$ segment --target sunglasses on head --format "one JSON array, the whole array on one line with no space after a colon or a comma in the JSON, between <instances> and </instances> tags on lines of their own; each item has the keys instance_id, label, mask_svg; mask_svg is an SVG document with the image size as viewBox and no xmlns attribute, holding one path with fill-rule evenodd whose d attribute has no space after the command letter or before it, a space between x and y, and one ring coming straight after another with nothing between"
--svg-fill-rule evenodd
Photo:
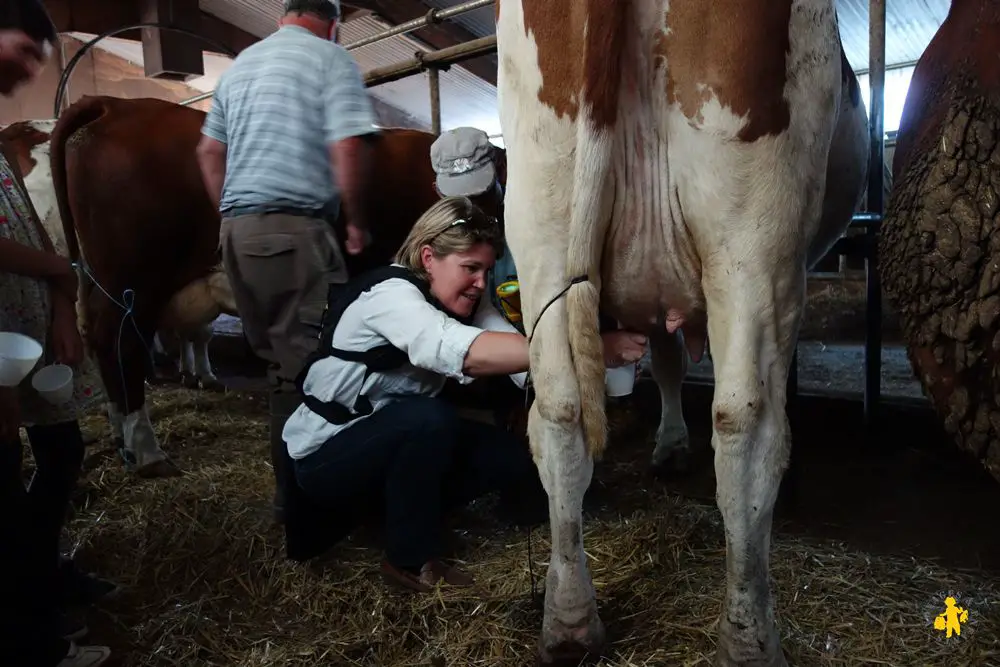
<instances>
[{"instance_id":1,"label":"sunglasses on head","mask_svg":"<svg viewBox=\"0 0 1000 667\"><path fill-rule=\"evenodd\" d=\"M467 218L458 218L451 223L448 227L449 228L464 224L469 224L473 221ZM497 218L493 216L485 216L484 214L483 218L488 224L489 226L494 227L498 224Z\"/></svg>"}]
</instances>

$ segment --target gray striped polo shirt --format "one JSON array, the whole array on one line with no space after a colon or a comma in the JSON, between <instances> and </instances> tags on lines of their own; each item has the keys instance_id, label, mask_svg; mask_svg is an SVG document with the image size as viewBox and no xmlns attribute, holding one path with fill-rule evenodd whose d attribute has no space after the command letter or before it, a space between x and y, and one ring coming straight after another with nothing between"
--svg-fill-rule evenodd
<instances>
[{"instance_id":1,"label":"gray striped polo shirt","mask_svg":"<svg viewBox=\"0 0 1000 667\"><path fill-rule=\"evenodd\" d=\"M201 133L227 145L226 172L220 210L269 204L318 210L328 204L336 206L339 199L332 177L328 143L376 131L374 113L357 64L342 46L323 39L298 26L289 25L241 52L220 79Z\"/></svg>"}]
</instances>

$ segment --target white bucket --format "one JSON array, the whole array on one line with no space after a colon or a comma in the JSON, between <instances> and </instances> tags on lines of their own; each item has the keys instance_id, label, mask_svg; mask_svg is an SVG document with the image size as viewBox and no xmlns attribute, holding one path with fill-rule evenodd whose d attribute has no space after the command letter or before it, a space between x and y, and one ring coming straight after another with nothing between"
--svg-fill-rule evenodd
<instances>
[{"instance_id":1,"label":"white bucket","mask_svg":"<svg viewBox=\"0 0 1000 667\"><path fill-rule=\"evenodd\" d=\"M631 363L624 366L606 369L606 387L607 395L611 397L621 397L631 395L635 383L636 363Z\"/></svg>"},{"instance_id":2,"label":"white bucket","mask_svg":"<svg viewBox=\"0 0 1000 667\"><path fill-rule=\"evenodd\" d=\"M68 401L72 398L74 386L73 381L73 371L71 367L61 364L53 364L40 369L32 378L32 386L46 401L54 405L58 405Z\"/></svg>"},{"instance_id":3,"label":"white bucket","mask_svg":"<svg viewBox=\"0 0 1000 667\"><path fill-rule=\"evenodd\" d=\"M39 342L25 335L13 332L0 332L0 386L13 387L19 385L35 366L42 355L43 349Z\"/></svg>"}]
</instances>

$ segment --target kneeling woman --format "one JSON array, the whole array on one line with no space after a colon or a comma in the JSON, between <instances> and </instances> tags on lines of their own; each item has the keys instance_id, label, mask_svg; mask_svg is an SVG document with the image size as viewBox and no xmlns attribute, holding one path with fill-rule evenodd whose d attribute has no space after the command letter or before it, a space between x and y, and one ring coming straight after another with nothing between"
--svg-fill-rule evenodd
<instances>
[{"instance_id":1,"label":"kneeling woman","mask_svg":"<svg viewBox=\"0 0 1000 667\"><path fill-rule=\"evenodd\" d=\"M463 196L440 199L416 223L396 256L396 264L351 282L326 316L337 324L320 344L320 355L302 377L303 404L289 417L283 432L299 485L315 503L347 510L364 498L385 508L386 556L381 569L388 582L425 592L440 580L453 584L470 584L471 576L441 561L443 513L494 490L507 495L526 494L546 506L545 494L528 448L503 428L462 418L453 406L438 396L449 377L465 385L477 377L511 375L520 385L529 366L527 339L516 331L487 331L483 322L499 319L488 298L482 299L488 273L502 244L497 224ZM606 357L624 363L637 360L643 353L646 338L622 331L604 335ZM378 347L382 354L362 354Z\"/></svg>"}]
</instances>

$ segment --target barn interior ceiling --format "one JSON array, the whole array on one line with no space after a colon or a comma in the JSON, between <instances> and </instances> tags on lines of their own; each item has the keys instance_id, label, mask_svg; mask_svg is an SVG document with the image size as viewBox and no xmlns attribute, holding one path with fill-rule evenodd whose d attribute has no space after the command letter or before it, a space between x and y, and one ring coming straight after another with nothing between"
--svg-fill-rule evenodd
<instances>
[{"instance_id":1,"label":"barn interior ceiling","mask_svg":"<svg viewBox=\"0 0 1000 667\"><path fill-rule=\"evenodd\" d=\"M947 14L951 0L894 0L886 3L886 69L906 70L918 59ZM442 76L442 128L470 124L479 126L491 133L499 133L499 125L495 118L495 78L484 77L479 70L472 78L456 72L466 68L458 66ZM374 14L345 22L345 34L360 35L376 29L376 16L381 16L386 23L395 24L424 14L428 8L444 8L460 4L463 0L344 0ZM281 0L201 0L202 9L262 37L271 31L280 12ZM843 42L848 59L855 71L862 75L868 71L869 31L868 20L869 0L838 0L838 12ZM425 77L414 78L378 87L372 91L388 103L401 108L417 117L430 119L430 111ZM400 37L358 49L354 54L365 71L393 61L397 54L422 47L412 39ZM466 33L466 39L494 34L494 14L492 8L482 8L457 17L451 22ZM908 80L907 71L887 75L887 97L904 95ZM442 48L441 39L461 41L462 34L455 30L451 35L439 36L434 48ZM887 116L894 116L903 102L887 99ZM495 58L474 61L480 71L484 65L495 73ZM426 33L413 33L417 39L426 39ZM862 76L862 86L867 89L867 76Z\"/></svg>"},{"instance_id":2,"label":"barn interior ceiling","mask_svg":"<svg viewBox=\"0 0 1000 667\"><path fill-rule=\"evenodd\" d=\"M890 0L886 8L886 62L888 70L886 96L887 129L891 129L894 108L901 108L902 100L896 102L889 97L905 95L909 69L920 56L948 12L951 0ZM498 136L500 130L496 112L496 58L491 54L453 66L440 76L442 129L463 125L474 125ZM363 72L412 58L415 52L436 50L495 33L492 6L472 11L443 23L358 48L352 51ZM464 0L343 0L345 13L340 42L349 43L373 35L391 26L426 15L428 11L461 4ZM276 29L283 0L197 0L202 12L258 38L265 37ZM869 39L868 10L869 0L838 0L838 13L844 46L850 63L861 76L862 86L867 94L868 45ZM431 115L427 78L425 74L373 87L370 91L383 102L399 109L430 127Z\"/></svg>"}]
</instances>

